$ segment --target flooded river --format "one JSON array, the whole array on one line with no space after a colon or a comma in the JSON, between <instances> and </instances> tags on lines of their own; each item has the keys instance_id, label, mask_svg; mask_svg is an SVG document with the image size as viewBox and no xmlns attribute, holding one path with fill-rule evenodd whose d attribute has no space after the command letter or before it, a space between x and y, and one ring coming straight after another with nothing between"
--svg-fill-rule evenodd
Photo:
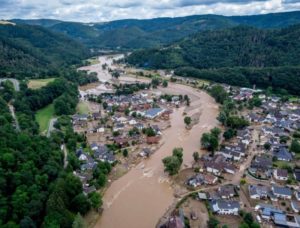
<instances>
[{"instance_id":1,"label":"flooded river","mask_svg":"<svg viewBox=\"0 0 300 228\"><path fill-rule=\"evenodd\" d=\"M174 110L174 112L171 116L171 127L167 129L163 132L162 140L163 144L149 159L143 161L118 180L112 183L105 193L104 198L104 211L94 227L101 228L153 228L174 200L174 193L168 178L164 171L162 160L166 156L171 155L173 148L181 146L184 150L184 159L183 164L189 167L192 163L193 159L192 153L200 150L200 140L201 134L218 125L216 118L218 113L218 107L214 100L207 94L184 85L170 83L165 93L188 94L191 98L191 105L187 112L190 116L195 113L200 113L200 119L198 124L194 125L190 131L186 130L183 118L185 107Z\"/></svg>"}]
</instances>

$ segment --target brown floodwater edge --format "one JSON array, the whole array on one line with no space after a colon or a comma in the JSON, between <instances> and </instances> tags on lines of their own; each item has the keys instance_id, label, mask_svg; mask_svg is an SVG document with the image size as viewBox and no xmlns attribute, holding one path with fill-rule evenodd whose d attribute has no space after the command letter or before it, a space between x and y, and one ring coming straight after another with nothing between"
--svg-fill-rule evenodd
<instances>
[{"instance_id":1,"label":"brown floodwater edge","mask_svg":"<svg viewBox=\"0 0 300 228\"><path fill-rule=\"evenodd\" d=\"M164 171L162 159L172 153L173 148L181 146L184 150L184 158L183 167L190 167L192 163L193 159L192 155L194 151L200 151L200 138L203 133L218 125L216 118L218 114L218 106L212 98L206 93L184 85L170 83L168 89L168 93L175 93L193 95L191 106L188 111L184 108L176 109L171 116L171 127L165 130L162 138L163 144L148 160L144 160L119 179L113 182L104 195L104 210L94 227L113 228L117 228L154 227L174 201L174 191L172 187L172 182L168 176ZM200 113L199 122L190 130L186 130L183 120L184 116L184 112L191 113Z\"/></svg>"},{"instance_id":2,"label":"brown floodwater edge","mask_svg":"<svg viewBox=\"0 0 300 228\"><path fill-rule=\"evenodd\" d=\"M162 160L165 157L171 155L172 151L175 147L183 147L184 153L182 169L192 166L193 158L192 154L196 151L203 153L200 149L200 139L202 134L219 125L216 119L219 112L218 106L212 97L205 92L186 85L178 84L169 82L169 87L157 89L163 93L188 95L192 101L189 108L184 107L174 110L170 117L171 126L163 131L162 140L162 145L150 158L143 160L133 167L121 177L111 183L104 192L103 201L103 212L97 217L97 221L93 226L98 228L153 228L161 218L176 201L174 195L176 194L172 180L164 171ZM100 64L87 67L83 69L97 72L100 80L108 80L110 77L102 70L101 65L107 60L110 65L112 60L101 56ZM190 116L195 116L199 117L199 121L189 130L186 129L183 119L185 113ZM121 76L119 80L122 82L129 82L136 81L149 82L150 79Z\"/></svg>"}]
</instances>

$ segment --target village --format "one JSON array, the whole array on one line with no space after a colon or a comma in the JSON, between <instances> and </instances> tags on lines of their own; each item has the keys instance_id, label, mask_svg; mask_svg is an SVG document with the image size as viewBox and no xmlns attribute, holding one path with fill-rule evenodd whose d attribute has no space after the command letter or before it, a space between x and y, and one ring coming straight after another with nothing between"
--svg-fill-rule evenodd
<instances>
[{"instance_id":1,"label":"village","mask_svg":"<svg viewBox=\"0 0 300 228\"><path fill-rule=\"evenodd\" d=\"M300 227L300 190L298 186L300 175L300 168L297 168L300 149L299 141L300 107L297 101L289 101L257 89L241 88L225 85L206 83L199 86L199 80L176 77L169 73L159 73L160 77L150 80L127 77L120 82L118 78L125 74L123 70L119 70L111 60L112 75L117 74L111 85L106 78L96 88L81 92L81 100L89 103L91 112L87 114L77 114L72 117L74 131L85 135L87 142L87 148L77 148L76 155L81 163L80 170L74 172L82 181L86 195L104 186L101 183L102 176L97 175L97 170L105 164L114 167L108 177L109 184L124 175L131 169L154 154L164 143L162 136L165 130L171 127L170 118L174 110L182 108L189 111L190 97L185 94L172 94L166 93L169 81L209 91L216 86L221 86L234 106L231 111L244 121L244 125L233 127L218 125L219 132L217 136L220 145L213 151L208 151L199 143L199 152L193 152L193 163L189 165L185 164L175 178L171 177L172 185L175 190L175 201L156 226L169 228L178 227L240 227L240 223L253 227L270 227L274 226L291 227ZM191 116L191 123L187 124L185 131L189 131L199 121L200 115ZM182 122L187 114L183 111ZM136 70L135 75L144 75ZM106 70L107 66L101 66Z\"/></svg>"},{"instance_id":2,"label":"village","mask_svg":"<svg viewBox=\"0 0 300 228\"><path fill-rule=\"evenodd\" d=\"M238 224L246 224L250 227L300 227L300 220L299 211L300 207L299 170L299 135L300 107L297 102L282 101L282 99L273 95L267 96L264 91L245 88L233 88L226 85L221 85L230 95L230 99L240 105L246 104L255 99L259 104L254 107L244 109L239 112L243 119L247 120L249 125L237 130L231 140L221 139L222 143L216 152L194 157L195 161L192 172L181 170L182 176L179 183L190 191L181 197L172 215L168 216L162 227L186 227L188 223L190 227L205 227L206 223L202 221L203 217L208 218L208 227L242 227ZM208 211L208 216L203 214L203 204ZM195 201L201 201L202 207L196 204ZM224 133L223 138L227 137Z\"/></svg>"}]
</instances>

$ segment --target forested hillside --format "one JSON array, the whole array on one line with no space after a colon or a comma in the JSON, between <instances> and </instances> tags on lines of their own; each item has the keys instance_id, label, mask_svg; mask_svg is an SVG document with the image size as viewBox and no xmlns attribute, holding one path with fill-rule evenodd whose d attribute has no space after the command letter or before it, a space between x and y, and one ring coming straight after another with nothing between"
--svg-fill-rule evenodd
<instances>
[{"instance_id":1,"label":"forested hillside","mask_svg":"<svg viewBox=\"0 0 300 228\"><path fill-rule=\"evenodd\" d=\"M0 25L0 75L3 77L10 75L14 77L37 77L39 74L44 76L57 74L59 68L73 64L77 64L83 59L89 57L89 51L80 43L69 38L64 35L57 33L55 33L43 27L21 24L17 24L15 25Z\"/></svg>"},{"instance_id":2,"label":"forested hillside","mask_svg":"<svg viewBox=\"0 0 300 228\"><path fill-rule=\"evenodd\" d=\"M29 227L74 227L73 223L83 220L81 215L85 215L91 208L97 209L101 204L101 196L97 193L84 195L81 181L73 175L73 170L78 169L79 161L74 154L76 146L86 142L84 136L74 133L70 118L66 116L60 117L58 121L63 127L54 132L47 138L39 134L39 128L34 116L36 110L56 100L62 100L68 97L63 103L63 111L67 114L74 114L75 108L70 105L77 104L78 98L78 94L77 85L64 79L57 79L57 80L40 89L34 90L28 89L25 83L21 83L19 92L13 90L13 85L8 82L1 84L0 95L0 205L0 227L6 228ZM69 162L66 169L63 168L63 153L61 148L64 143L69 152L68 158ZM7 104L14 105L20 129L16 128L16 126ZM64 122L60 123L62 117Z\"/></svg>"},{"instance_id":3,"label":"forested hillside","mask_svg":"<svg viewBox=\"0 0 300 228\"><path fill-rule=\"evenodd\" d=\"M251 86L254 84L261 87L266 87L271 86L279 88L283 88L295 94L299 94L299 78L300 54L300 25L295 25L287 28L275 30L263 30L250 27L240 26L228 29L199 33L167 47L160 49L153 49L133 52L126 60L131 64L142 67L157 68L176 69L176 74L183 76L190 76L207 79L220 82L243 86Z\"/></svg>"},{"instance_id":4,"label":"forested hillside","mask_svg":"<svg viewBox=\"0 0 300 228\"><path fill-rule=\"evenodd\" d=\"M300 23L300 12L288 12L284 13L278 13L262 15L244 16L237 16L229 17L217 15L199 15L183 17L167 18L159 18L143 20L130 19L113 21L104 23L87 23L65 22L54 20L40 19L42 20L12 20L18 23L25 23L44 26L54 31L63 33L81 42L89 47L98 48L121 49L132 49L160 47L201 31L214 30L224 28L230 28L239 25L248 25L260 28L281 28Z\"/></svg>"}]
</instances>

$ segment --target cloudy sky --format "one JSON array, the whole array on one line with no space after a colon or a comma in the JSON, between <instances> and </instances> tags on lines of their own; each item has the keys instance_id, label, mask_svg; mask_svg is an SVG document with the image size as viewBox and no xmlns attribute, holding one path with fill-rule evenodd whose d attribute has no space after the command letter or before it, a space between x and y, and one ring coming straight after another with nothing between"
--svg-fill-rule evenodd
<instances>
[{"instance_id":1,"label":"cloudy sky","mask_svg":"<svg viewBox=\"0 0 300 228\"><path fill-rule=\"evenodd\" d=\"M300 10L300 0L213 0L0 0L0 19L4 19L19 18L28 19L45 18L87 22L95 22L106 21L129 18L141 18L168 17L185 16L195 14L210 14L233 15L244 15L286 11Z\"/></svg>"}]
</instances>

